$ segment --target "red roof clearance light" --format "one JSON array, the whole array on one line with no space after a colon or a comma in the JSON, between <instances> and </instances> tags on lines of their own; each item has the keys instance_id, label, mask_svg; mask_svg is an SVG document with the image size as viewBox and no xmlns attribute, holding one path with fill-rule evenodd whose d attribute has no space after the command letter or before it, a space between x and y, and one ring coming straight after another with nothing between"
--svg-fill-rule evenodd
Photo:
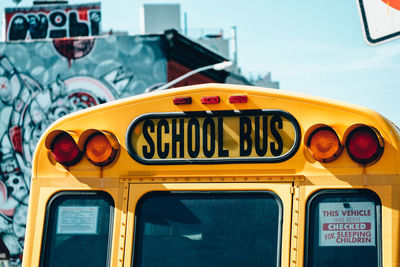
<instances>
[{"instance_id":1,"label":"red roof clearance light","mask_svg":"<svg viewBox=\"0 0 400 267\"><path fill-rule=\"evenodd\" d=\"M248 99L247 95L235 95L233 96L229 96L229 102L232 103L247 103Z\"/></svg>"},{"instance_id":2,"label":"red roof clearance light","mask_svg":"<svg viewBox=\"0 0 400 267\"><path fill-rule=\"evenodd\" d=\"M381 146L380 138L375 130L369 127L365 126L361 126L353 130L349 135L347 139L346 146L349 154L352 159L356 162L363 164L367 164L372 163L376 161L380 158L383 153L383 141Z\"/></svg>"},{"instance_id":3,"label":"red roof clearance light","mask_svg":"<svg viewBox=\"0 0 400 267\"><path fill-rule=\"evenodd\" d=\"M201 103L204 104L217 104L221 101L220 100L219 96L208 96L206 97L202 97L201 99Z\"/></svg>"},{"instance_id":4,"label":"red roof clearance light","mask_svg":"<svg viewBox=\"0 0 400 267\"><path fill-rule=\"evenodd\" d=\"M82 153L79 149L73 138L67 133L62 133L57 136L56 136L51 145L51 150L55 160L61 164L65 166L69 166L73 165L78 162L81 158L82 157Z\"/></svg>"},{"instance_id":5,"label":"red roof clearance light","mask_svg":"<svg viewBox=\"0 0 400 267\"><path fill-rule=\"evenodd\" d=\"M173 100L173 102L175 105L190 104L192 103L192 98L190 97L175 97Z\"/></svg>"}]
</instances>

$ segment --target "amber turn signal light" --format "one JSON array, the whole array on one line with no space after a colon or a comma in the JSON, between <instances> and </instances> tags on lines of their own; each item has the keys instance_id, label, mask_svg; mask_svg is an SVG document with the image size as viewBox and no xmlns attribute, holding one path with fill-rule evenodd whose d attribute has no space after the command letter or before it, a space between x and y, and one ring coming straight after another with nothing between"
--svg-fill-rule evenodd
<instances>
[{"instance_id":1,"label":"amber turn signal light","mask_svg":"<svg viewBox=\"0 0 400 267\"><path fill-rule=\"evenodd\" d=\"M313 131L310 135L307 142L307 146L313 158L319 161L324 163L332 161L336 159L340 155L341 151L341 145L339 139L337 135L333 129L329 127L322 127Z\"/></svg>"},{"instance_id":2,"label":"amber turn signal light","mask_svg":"<svg viewBox=\"0 0 400 267\"><path fill-rule=\"evenodd\" d=\"M97 166L103 167L111 164L117 155L118 149L114 148L112 144L111 145L112 140L114 137L110 135L108 138L101 132L97 132L89 137L86 142L85 150L85 154L88 160L93 164ZM110 141L111 137L111 142Z\"/></svg>"}]
</instances>

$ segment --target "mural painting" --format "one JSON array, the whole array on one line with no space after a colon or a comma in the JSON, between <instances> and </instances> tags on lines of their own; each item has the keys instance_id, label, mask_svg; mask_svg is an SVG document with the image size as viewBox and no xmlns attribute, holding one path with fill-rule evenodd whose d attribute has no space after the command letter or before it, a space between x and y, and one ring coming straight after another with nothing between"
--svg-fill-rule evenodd
<instances>
[{"instance_id":1,"label":"mural painting","mask_svg":"<svg viewBox=\"0 0 400 267\"><path fill-rule=\"evenodd\" d=\"M0 259L6 259L18 265L22 256L30 182L31 160L35 146L44 130L55 120L68 113L124 97L142 93L152 85L166 82L166 75L167 62L161 48L160 37L128 36L110 36L106 38L44 41L13 43L0 43L0 158Z\"/></svg>"}]
</instances>

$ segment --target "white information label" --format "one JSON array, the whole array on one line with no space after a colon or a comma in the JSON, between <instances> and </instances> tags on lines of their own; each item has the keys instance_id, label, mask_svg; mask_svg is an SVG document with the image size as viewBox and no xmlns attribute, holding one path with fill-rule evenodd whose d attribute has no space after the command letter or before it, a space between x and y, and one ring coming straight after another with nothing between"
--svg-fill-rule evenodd
<instances>
[{"instance_id":1,"label":"white information label","mask_svg":"<svg viewBox=\"0 0 400 267\"><path fill-rule=\"evenodd\" d=\"M58 211L57 230L57 234L97 234L97 229L98 215L99 207L93 206L60 206Z\"/></svg>"},{"instance_id":2,"label":"white information label","mask_svg":"<svg viewBox=\"0 0 400 267\"><path fill-rule=\"evenodd\" d=\"M376 225L375 204L372 202L347 202L343 203L319 203L319 246L375 246L376 232Z\"/></svg>"}]
</instances>

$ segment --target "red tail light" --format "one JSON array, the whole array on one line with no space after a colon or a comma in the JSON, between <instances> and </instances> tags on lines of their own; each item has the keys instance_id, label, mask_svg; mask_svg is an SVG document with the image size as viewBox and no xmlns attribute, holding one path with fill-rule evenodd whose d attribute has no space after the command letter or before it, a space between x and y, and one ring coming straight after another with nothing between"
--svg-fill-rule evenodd
<instances>
[{"instance_id":1,"label":"red tail light","mask_svg":"<svg viewBox=\"0 0 400 267\"><path fill-rule=\"evenodd\" d=\"M201 99L201 103L204 104L217 104L221 101L220 100L219 96L210 96L208 97L202 97Z\"/></svg>"},{"instance_id":2,"label":"red tail light","mask_svg":"<svg viewBox=\"0 0 400 267\"><path fill-rule=\"evenodd\" d=\"M65 166L70 166L76 163L81 159L82 155L82 154L73 138L67 133L62 133L57 136L54 139L51 145L51 150L54 157L56 161Z\"/></svg>"},{"instance_id":3,"label":"red tail light","mask_svg":"<svg viewBox=\"0 0 400 267\"><path fill-rule=\"evenodd\" d=\"M232 103L247 103L248 99L247 95L235 95L233 96L229 96L229 102Z\"/></svg>"},{"instance_id":4,"label":"red tail light","mask_svg":"<svg viewBox=\"0 0 400 267\"><path fill-rule=\"evenodd\" d=\"M346 145L348 152L350 156L354 161L362 164L366 164L371 163L379 159L383 152L383 143L375 130L369 127L365 126L361 126L353 130L349 135L347 139Z\"/></svg>"},{"instance_id":5,"label":"red tail light","mask_svg":"<svg viewBox=\"0 0 400 267\"><path fill-rule=\"evenodd\" d=\"M192 98L190 97L175 97L173 100L173 102L175 105L190 104L192 103Z\"/></svg>"}]
</instances>

